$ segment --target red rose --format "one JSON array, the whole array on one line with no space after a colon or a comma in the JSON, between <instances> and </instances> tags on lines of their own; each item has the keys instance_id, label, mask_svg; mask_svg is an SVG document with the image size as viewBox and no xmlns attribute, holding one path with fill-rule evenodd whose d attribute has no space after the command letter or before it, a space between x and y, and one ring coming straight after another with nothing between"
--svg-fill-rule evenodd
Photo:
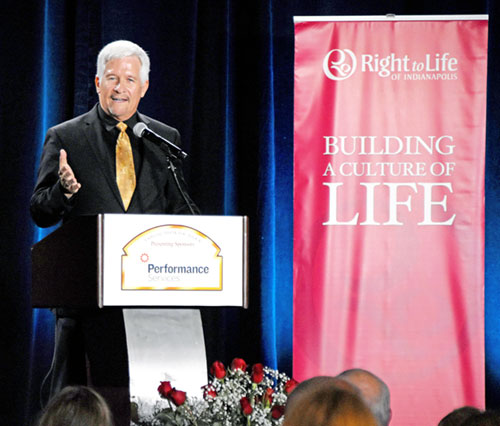
<instances>
[{"instance_id":1,"label":"red rose","mask_svg":"<svg viewBox=\"0 0 500 426\"><path fill-rule=\"evenodd\" d=\"M258 384L262 382L264 377L264 373L262 372L252 372L252 376L251 377L253 382L257 384Z\"/></svg>"},{"instance_id":2,"label":"red rose","mask_svg":"<svg viewBox=\"0 0 500 426\"><path fill-rule=\"evenodd\" d=\"M177 390L174 388L169 392L168 399L170 400L177 406L181 405L185 402L186 398L186 392Z\"/></svg>"},{"instance_id":3,"label":"red rose","mask_svg":"<svg viewBox=\"0 0 500 426\"><path fill-rule=\"evenodd\" d=\"M298 382L292 378L287 381L284 387L285 393L289 395L295 388L298 384Z\"/></svg>"},{"instance_id":4,"label":"red rose","mask_svg":"<svg viewBox=\"0 0 500 426\"><path fill-rule=\"evenodd\" d=\"M274 392L275 391L271 388L267 388L265 391L265 392L262 399L265 406L268 407L272 404L273 399L272 396Z\"/></svg>"},{"instance_id":5,"label":"red rose","mask_svg":"<svg viewBox=\"0 0 500 426\"><path fill-rule=\"evenodd\" d=\"M169 393L172 389L172 387L170 381L161 381L159 387L158 386L158 391L161 397L166 398L167 398Z\"/></svg>"},{"instance_id":6,"label":"red rose","mask_svg":"<svg viewBox=\"0 0 500 426\"><path fill-rule=\"evenodd\" d=\"M252 365L252 372L262 372L264 371L264 367L263 364L259 363Z\"/></svg>"},{"instance_id":7,"label":"red rose","mask_svg":"<svg viewBox=\"0 0 500 426\"><path fill-rule=\"evenodd\" d=\"M249 415L253 412L253 408L250 403L250 400L246 397L242 397L244 398L241 398L240 402L242 410L245 415Z\"/></svg>"},{"instance_id":8,"label":"red rose","mask_svg":"<svg viewBox=\"0 0 500 426\"><path fill-rule=\"evenodd\" d=\"M203 395L204 399L208 399L206 398L211 397L213 398L217 397L217 393L215 389L211 386L208 385L203 387Z\"/></svg>"},{"instance_id":9,"label":"red rose","mask_svg":"<svg viewBox=\"0 0 500 426\"><path fill-rule=\"evenodd\" d=\"M264 377L264 370L263 372L264 367L262 364L258 363L259 364L254 364L252 368L252 381L255 383L261 383Z\"/></svg>"},{"instance_id":10,"label":"red rose","mask_svg":"<svg viewBox=\"0 0 500 426\"><path fill-rule=\"evenodd\" d=\"M225 367L223 363L219 361L215 361L212 365L210 369L210 373L215 377L218 379L223 379L226 375L226 371Z\"/></svg>"},{"instance_id":11,"label":"red rose","mask_svg":"<svg viewBox=\"0 0 500 426\"><path fill-rule=\"evenodd\" d=\"M239 358L234 358L231 364L231 369L234 370L240 370L245 371L247 367L247 365L245 361L243 359Z\"/></svg>"},{"instance_id":12,"label":"red rose","mask_svg":"<svg viewBox=\"0 0 500 426\"><path fill-rule=\"evenodd\" d=\"M284 413L285 407L280 405L276 405L272 408L271 413L272 418L277 420L281 418L282 417Z\"/></svg>"}]
</instances>

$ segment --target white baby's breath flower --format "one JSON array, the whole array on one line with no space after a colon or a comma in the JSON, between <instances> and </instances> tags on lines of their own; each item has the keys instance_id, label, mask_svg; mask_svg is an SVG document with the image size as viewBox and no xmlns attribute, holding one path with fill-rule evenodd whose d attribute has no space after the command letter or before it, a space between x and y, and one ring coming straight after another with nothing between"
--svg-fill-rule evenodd
<instances>
[{"instance_id":1,"label":"white baby's breath flower","mask_svg":"<svg viewBox=\"0 0 500 426\"><path fill-rule=\"evenodd\" d=\"M156 404L154 414L141 420L138 425L143 426L201 426L280 426L283 421L282 416L277 419L272 418L273 406L280 413L286 404L287 395L284 390L286 382L290 379L287 375L269 367L262 367L260 363L259 367L264 374L258 378L259 383L253 383L249 367L245 370L226 368L226 375L221 379L212 377L205 387L205 395L203 399L188 397L185 403L178 407L167 405L163 399L160 404ZM245 396L250 402L252 412L247 416L243 413L241 401Z\"/></svg>"}]
</instances>

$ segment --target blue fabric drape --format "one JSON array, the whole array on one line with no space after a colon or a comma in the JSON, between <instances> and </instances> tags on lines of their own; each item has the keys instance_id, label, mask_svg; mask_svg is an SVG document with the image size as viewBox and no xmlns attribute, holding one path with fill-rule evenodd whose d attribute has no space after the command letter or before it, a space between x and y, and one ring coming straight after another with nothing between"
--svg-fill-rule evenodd
<instances>
[{"instance_id":1,"label":"blue fabric drape","mask_svg":"<svg viewBox=\"0 0 500 426\"><path fill-rule=\"evenodd\" d=\"M2 131L0 142L1 221L3 241L0 258L4 289L4 319L2 383L7 393L2 400L11 402L0 413L0 424L27 425L38 406L40 382L49 368L52 348L52 315L46 310L31 310L29 247L46 233L34 227L29 216L28 205L45 132L48 127L88 110L97 100L93 83L97 53L104 44L116 39L130 39L144 47L151 56L150 88L139 109L179 129L189 158L185 165L185 173L193 198L205 214L227 214L248 215L250 219L250 308L246 310L232 308L204 309L209 361L217 359L227 363L238 355L250 362L261 362L289 373L292 369L293 119L293 15L382 14L445 14L490 13L490 45L486 201L486 332L489 406L500 406L500 382L499 249L497 225L500 211L498 173L500 111L497 100L500 74L496 70L499 64L497 19L500 15L500 1L478 2L461 0L440 2L403 0L350 2L346 0L331 1L267 0L252 2L229 0L201 1L114 1L52 0L21 2L8 0L3 3L0 52L3 68L1 75L0 120Z\"/></svg>"}]
</instances>

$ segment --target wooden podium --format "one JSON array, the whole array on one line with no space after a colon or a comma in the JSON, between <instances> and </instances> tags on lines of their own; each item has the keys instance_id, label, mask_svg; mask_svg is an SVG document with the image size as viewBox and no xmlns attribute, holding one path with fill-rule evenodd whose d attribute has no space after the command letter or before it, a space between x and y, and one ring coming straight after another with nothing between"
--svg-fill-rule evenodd
<instances>
[{"instance_id":1,"label":"wooden podium","mask_svg":"<svg viewBox=\"0 0 500 426\"><path fill-rule=\"evenodd\" d=\"M114 306L123 307L128 346L131 396L139 399L144 407L152 406L158 397L156 389L160 380L171 380L175 386L193 396L200 396L200 389L207 381L205 346L200 313L198 309L163 309L167 307L227 306L248 307L247 265L248 227L247 218L239 216L204 216L101 214L94 216L82 217L65 224L32 247L32 307L61 307L84 308Z\"/></svg>"}]
</instances>

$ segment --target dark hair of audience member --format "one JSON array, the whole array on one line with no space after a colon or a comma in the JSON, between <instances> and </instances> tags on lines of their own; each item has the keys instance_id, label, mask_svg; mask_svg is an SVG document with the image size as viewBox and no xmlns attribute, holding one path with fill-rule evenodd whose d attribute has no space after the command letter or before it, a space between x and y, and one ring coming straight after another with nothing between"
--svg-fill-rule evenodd
<instances>
[{"instance_id":1,"label":"dark hair of audience member","mask_svg":"<svg viewBox=\"0 0 500 426\"><path fill-rule=\"evenodd\" d=\"M112 415L108 406L103 397L91 388L84 386L68 386L52 398L43 413L38 424L40 426L113 426Z\"/></svg>"},{"instance_id":2,"label":"dark hair of audience member","mask_svg":"<svg viewBox=\"0 0 500 426\"><path fill-rule=\"evenodd\" d=\"M478 408L470 406L463 406L452 411L442 418L438 425L439 426L459 426L463 424L463 422L473 415L479 414L482 412Z\"/></svg>"},{"instance_id":3,"label":"dark hair of audience member","mask_svg":"<svg viewBox=\"0 0 500 426\"><path fill-rule=\"evenodd\" d=\"M312 391L295 400L292 407L287 407L283 426L376 426L376 419L359 395L347 390L329 386L323 386L318 389Z\"/></svg>"},{"instance_id":4,"label":"dark hair of audience member","mask_svg":"<svg viewBox=\"0 0 500 426\"><path fill-rule=\"evenodd\" d=\"M500 412L495 410L487 410L469 417L459 425L463 426L496 426L500 425Z\"/></svg>"}]
</instances>

